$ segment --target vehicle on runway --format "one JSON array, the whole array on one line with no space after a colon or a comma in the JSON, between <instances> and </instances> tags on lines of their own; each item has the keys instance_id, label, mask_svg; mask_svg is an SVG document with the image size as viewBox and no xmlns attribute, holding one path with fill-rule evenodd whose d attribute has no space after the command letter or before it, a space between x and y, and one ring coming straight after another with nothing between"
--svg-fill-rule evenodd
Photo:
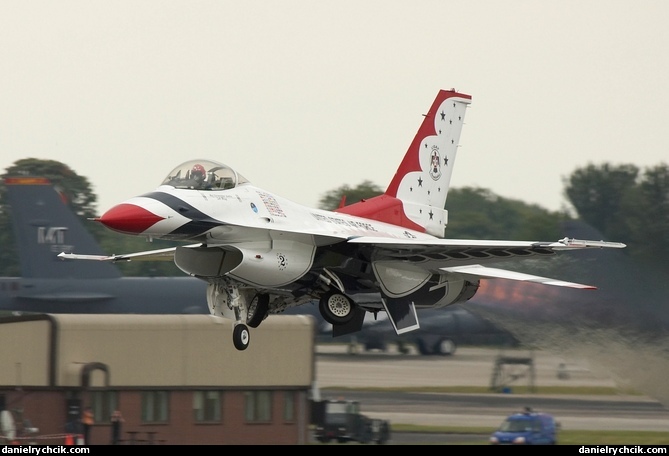
<instances>
[{"instance_id":1,"label":"vehicle on runway","mask_svg":"<svg viewBox=\"0 0 669 456\"><path fill-rule=\"evenodd\" d=\"M534 412L527 408L524 412L512 414L506 418L497 431L492 434L490 438L490 443L496 445L553 445L557 443L557 432L559 427L552 415L544 413Z\"/></svg>"},{"instance_id":2,"label":"vehicle on runway","mask_svg":"<svg viewBox=\"0 0 669 456\"><path fill-rule=\"evenodd\" d=\"M390 423L386 420L370 418L360 412L360 402L340 399L338 400L325 400L312 402L312 423L314 427L314 438L321 443L327 443L334 441L341 443L353 442L366 443L375 442L379 444L385 444L390 438Z\"/></svg>"}]
</instances>

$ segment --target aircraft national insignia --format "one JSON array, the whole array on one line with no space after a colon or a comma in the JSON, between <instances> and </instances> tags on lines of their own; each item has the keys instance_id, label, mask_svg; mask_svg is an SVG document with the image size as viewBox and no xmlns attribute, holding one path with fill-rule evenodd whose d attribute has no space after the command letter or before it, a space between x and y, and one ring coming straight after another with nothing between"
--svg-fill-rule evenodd
<instances>
[{"instance_id":1,"label":"aircraft national insignia","mask_svg":"<svg viewBox=\"0 0 669 456\"><path fill-rule=\"evenodd\" d=\"M429 172L429 174L434 181L438 180L441 176L441 163L438 146L432 146L431 157L431 162Z\"/></svg>"}]
</instances>

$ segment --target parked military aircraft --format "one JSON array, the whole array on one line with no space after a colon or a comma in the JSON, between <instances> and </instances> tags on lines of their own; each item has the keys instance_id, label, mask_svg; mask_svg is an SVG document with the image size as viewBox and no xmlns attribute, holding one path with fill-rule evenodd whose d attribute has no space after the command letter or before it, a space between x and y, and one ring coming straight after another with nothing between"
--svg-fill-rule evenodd
<instances>
[{"instance_id":1,"label":"parked military aircraft","mask_svg":"<svg viewBox=\"0 0 669 456\"><path fill-rule=\"evenodd\" d=\"M155 190L114 206L96 220L112 230L127 234L184 242L181 246L120 255L105 255L62 252L60 258L104 261L157 260L171 259L184 273L207 282L207 302L211 313L234 320L233 343L238 350L246 350L250 341L250 328L257 327L267 315L318 299L320 312L328 322L347 331L358 331L362 326L365 313L385 311L398 334L419 329L416 308L438 308L470 299L476 292L481 280L499 278L586 289L592 286L483 266L487 263L551 256L558 252L592 248L624 248L623 243L564 239L553 241L457 240L443 238L448 216L445 204L466 108L471 103L471 96L453 91L440 90L384 194L340 208L333 212L305 207L255 186L231 167L212 160L190 160L174 168ZM382 300L363 304L355 300L357 295L380 294Z\"/></svg>"},{"instance_id":2,"label":"parked military aircraft","mask_svg":"<svg viewBox=\"0 0 669 456\"><path fill-rule=\"evenodd\" d=\"M420 322L420 329L398 335L384 312L380 313L377 321L367 316L360 331L334 336L335 327L324 320L318 308L318 302L310 304L287 308L283 313L288 315L305 314L312 315L317 323L317 341L325 343L332 342L348 344L348 353L357 355L361 350L370 351L380 350L386 353L393 344L400 353L409 353L414 347L418 354L448 356L455 354L458 346L462 344L475 345L514 346L520 344L513 334L473 311L463 304L455 304L442 308L418 308L417 312ZM367 298L380 300L380 294L378 298L363 296L358 298L357 304L364 304Z\"/></svg>"},{"instance_id":3,"label":"parked military aircraft","mask_svg":"<svg viewBox=\"0 0 669 456\"><path fill-rule=\"evenodd\" d=\"M104 254L100 246L67 204L63 197L46 178L21 176L4 179L8 206L13 225L21 269L21 277L0 277L0 310L20 312L63 313L122 313L155 314L209 313L205 296L207 283L191 277L123 277L115 264L100 262L63 262L56 257L59 252L71 252L77 249Z\"/></svg>"}]
</instances>

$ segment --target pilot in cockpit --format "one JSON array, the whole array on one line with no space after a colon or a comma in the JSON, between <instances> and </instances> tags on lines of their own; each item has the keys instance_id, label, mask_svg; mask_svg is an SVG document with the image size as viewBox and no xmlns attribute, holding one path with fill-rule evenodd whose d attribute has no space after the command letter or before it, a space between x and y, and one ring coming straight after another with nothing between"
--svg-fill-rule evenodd
<instances>
[{"instance_id":1,"label":"pilot in cockpit","mask_svg":"<svg viewBox=\"0 0 669 456\"><path fill-rule=\"evenodd\" d=\"M241 183L248 183L246 179L236 173L230 168L220 163L207 160L192 160L181 164L171 171L167 178L163 181L162 185L168 185L176 188L202 190L212 191L230 189L234 188Z\"/></svg>"},{"instance_id":2,"label":"pilot in cockpit","mask_svg":"<svg viewBox=\"0 0 669 456\"><path fill-rule=\"evenodd\" d=\"M191 168L190 178L193 182L192 187L195 188L201 188L203 187L206 175L206 171L204 167L200 164L196 164Z\"/></svg>"}]
</instances>

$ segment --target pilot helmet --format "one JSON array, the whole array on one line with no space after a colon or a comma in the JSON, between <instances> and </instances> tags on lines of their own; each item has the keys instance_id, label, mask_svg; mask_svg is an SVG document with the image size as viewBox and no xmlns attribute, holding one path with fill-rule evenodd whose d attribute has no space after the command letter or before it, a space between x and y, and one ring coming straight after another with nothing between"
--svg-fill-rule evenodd
<instances>
[{"instance_id":1,"label":"pilot helmet","mask_svg":"<svg viewBox=\"0 0 669 456\"><path fill-rule=\"evenodd\" d=\"M192 167L191 173L191 177L196 178L194 177L199 177L203 178L206 174L206 170L201 164L197 164Z\"/></svg>"}]
</instances>

